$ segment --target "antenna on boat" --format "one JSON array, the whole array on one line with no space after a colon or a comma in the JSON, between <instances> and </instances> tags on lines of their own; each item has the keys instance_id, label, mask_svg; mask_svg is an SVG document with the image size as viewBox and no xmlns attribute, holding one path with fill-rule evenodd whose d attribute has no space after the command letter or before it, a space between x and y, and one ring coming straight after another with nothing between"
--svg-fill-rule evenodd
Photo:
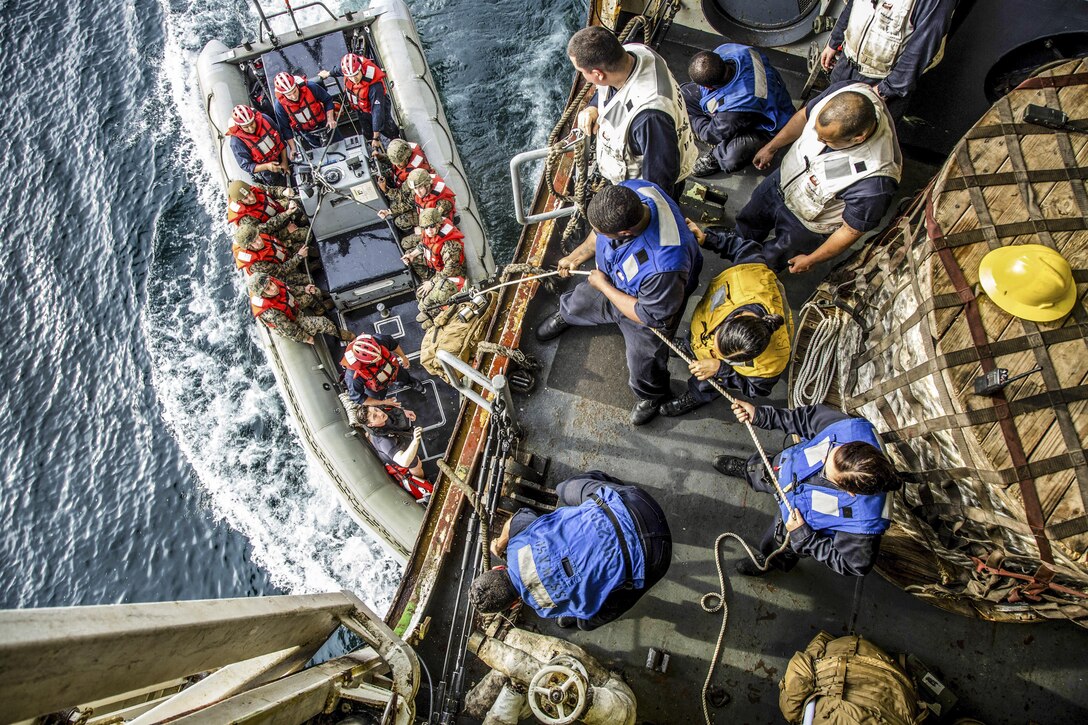
<instances>
[{"instance_id":1,"label":"antenna on boat","mask_svg":"<svg viewBox=\"0 0 1088 725\"><path fill-rule=\"evenodd\" d=\"M259 0L253 0L253 4L261 20L261 26L265 28L268 33L269 41L273 47L279 47L279 41L272 29L267 17L261 5Z\"/></svg>"}]
</instances>

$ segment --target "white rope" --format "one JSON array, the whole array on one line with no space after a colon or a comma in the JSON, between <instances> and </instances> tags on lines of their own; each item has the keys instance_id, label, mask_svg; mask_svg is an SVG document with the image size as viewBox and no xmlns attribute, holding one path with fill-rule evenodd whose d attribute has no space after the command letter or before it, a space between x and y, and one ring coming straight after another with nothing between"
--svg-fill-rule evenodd
<instances>
[{"instance_id":1,"label":"white rope","mask_svg":"<svg viewBox=\"0 0 1088 725\"><path fill-rule=\"evenodd\" d=\"M820 321L815 328L810 338L805 357L800 367L794 374L790 404L791 408L820 404L824 401L836 376L839 337L844 327L844 316L835 311L831 314L826 313L823 309L811 303L806 303L802 309L798 330L803 330L809 313L814 309L820 316ZM840 393L843 386L840 379Z\"/></svg>"}]
</instances>

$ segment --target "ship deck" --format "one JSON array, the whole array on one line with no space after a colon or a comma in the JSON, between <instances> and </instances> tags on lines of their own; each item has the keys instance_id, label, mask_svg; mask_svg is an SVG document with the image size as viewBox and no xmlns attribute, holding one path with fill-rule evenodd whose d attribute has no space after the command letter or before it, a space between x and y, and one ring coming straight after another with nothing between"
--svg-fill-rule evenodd
<instances>
[{"instance_id":1,"label":"ship deck","mask_svg":"<svg viewBox=\"0 0 1088 725\"><path fill-rule=\"evenodd\" d=\"M634 397L628 388L622 336L613 328L571 328L556 341L540 344L529 331L558 307L556 294L541 290L533 299L525 321L520 348L543 364L534 393L514 400L524 451L551 458L546 484L551 487L581 471L599 469L646 488L665 509L673 534L673 561L668 574L623 617L595 631L561 630L524 608L519 626L567 639L585 648L606 666L621 672L637 694L639 723L701 723L701 693L722 619L699 608L702 594L719 590L713 545L720 532L734 531L755 547L776 511L771 496L750 492L743 482L721 476L710 465L720 452L748 456L755 450L746 430L736 422L723 399L680 418L659 418L638 429L627 423ZM722 544L729 618L720 663L712 684L724 692L724 705L711 711L716 722L779 723L778 684L793 653L804 648L821 629L838 636L854 630L892 653L911 653L924 662L961 701L952 714L975 716L988 724L1082 722L1088 712L1088 633L1067 621L1023 625L999 624L959 616L931 606L873 574L865 578L855 610L855 579L839 576L809 558L791 572L750 579L733 572L734 562L744 554L734 542ZM709 186L728 195L722 225L728 225L763 176L750 167L746 172L709 179ZM803 275L787 275L783 280L794 315L832 267L823 265ZM900 198L910 198L929 181L938 168L913 157L909 149ZM684 324L708 283L725 265L715 254L707 253L699 290L690 299ZM667 42L660 49L680 79L692 48ZM436 670L446 636L420 642L419 652ZM651 647L670 655L666 673L647 670L646 661ZM687 367L674 357L670 361L674 393L683 392ZM782 434L760 432L760 441L772 455L783 446ZM787 385L783 379L765 402L785 405ZM453 591L455 575L448 566L438 584L439 591ZM804 80L797 74L783 73L796 96ZM437 620L448 615L448 600L431 610ZM544 266L562 256L554 243ZM481 664L469 656L478 676Z\"/></svg>"}]
</instances>

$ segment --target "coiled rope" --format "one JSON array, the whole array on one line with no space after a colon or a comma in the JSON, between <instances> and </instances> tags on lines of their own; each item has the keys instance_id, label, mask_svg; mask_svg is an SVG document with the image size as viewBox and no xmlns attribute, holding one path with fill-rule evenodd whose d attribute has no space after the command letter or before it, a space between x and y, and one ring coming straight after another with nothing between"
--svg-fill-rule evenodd
<instances>
[{"instance_id":1,"label":"coiled rope","mask_svg":"<svg viewBox=\"0 0 1088 725\"><path fill-rule=\"evenodd\" d=\"M847 334L856 324L851 326L849 316L837 309L825 304L808 302L802 308L797 331L804 329L809 315L814 311L820 317L808 342L806 355L800 366L791 373L792 381L789 405L794 408L824 403L833 382L838 382L840 405L845 407L845 380L849 360L856 350L860 337L855 329L852 334Z\"/></svg>"}]
</instances>

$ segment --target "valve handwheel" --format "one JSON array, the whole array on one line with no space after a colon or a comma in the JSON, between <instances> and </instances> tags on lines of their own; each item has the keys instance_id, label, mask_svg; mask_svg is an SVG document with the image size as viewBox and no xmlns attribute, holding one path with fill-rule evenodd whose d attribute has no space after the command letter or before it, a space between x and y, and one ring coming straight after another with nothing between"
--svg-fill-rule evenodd
<instances>
[{"instance_id":1,"label":"valve handwheel","mask_svg":"<svg viewBox=\"0 0 1088 725\"><path fill-rule=\"evenodd\" d=\"M588 703L587 698L588 683L585 674L574 667L553 662L539 670L529 684L528 691L530 708L538 720L546 725L570 725L583 715Z\"/></svg>"}]
</instances>

